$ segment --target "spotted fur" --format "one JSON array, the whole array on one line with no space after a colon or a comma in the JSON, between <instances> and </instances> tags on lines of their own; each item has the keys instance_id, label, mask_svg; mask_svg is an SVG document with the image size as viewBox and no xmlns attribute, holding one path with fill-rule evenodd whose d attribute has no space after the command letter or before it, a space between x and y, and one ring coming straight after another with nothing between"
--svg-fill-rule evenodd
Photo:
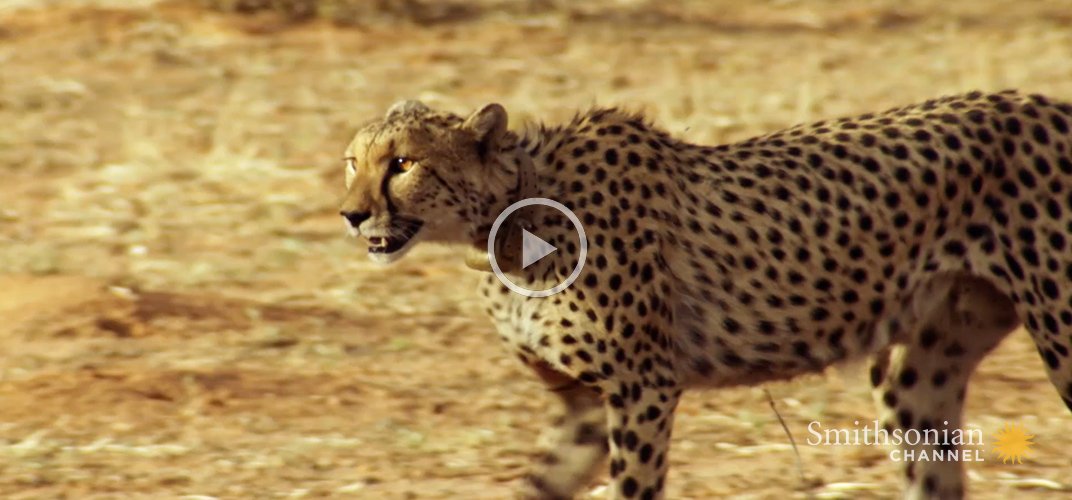
<instances>
[{"instance_id":1,"label":"spotted fur","mask_svg":"<svg viewBox=\"0 0 1072 500\"><path fill-rule=\"evenodd\" d=\"M361 159L343 211L420 218L437 229L425 239L478 247L495 215L522 195L513 179L529 164L538 178L533 194L561 201L581 218L588 234L589 254L581 278L562 293L541 300L512 294L489 274L479 290L506 346L541 377L565 404L552 449L541 457L523 486L524 498L570 498L586 486L609 455L610 498L663 498L674 409L685 388L747 385L814 372L843 361L872 356L871 380L886 427L910 430L960 426L967 381L979 361L1013 329L1025 324L1061 397L1072 407L1072 250L1066 234L1072 231L1072 105L1042 96L1007 92L957 95L876 113L803 125L733 144L706 147L677 140L636 115L612 109L594 109L559 127L540 127L521 138L506 129L506 112L493 104L466 119L420 106L388 116L357 135L348 154ZM533 289L547 288L569 274L578 251L569 221L549 210L533 218L539 234L561 250L511 278ZM910 462L904 473L907 498L961 498L965 493L965 476L959 462ZM391 174L381 158L419 155L414 171ZM376 197L394 199L390 208Z\"/></svg>"}]
</instances>

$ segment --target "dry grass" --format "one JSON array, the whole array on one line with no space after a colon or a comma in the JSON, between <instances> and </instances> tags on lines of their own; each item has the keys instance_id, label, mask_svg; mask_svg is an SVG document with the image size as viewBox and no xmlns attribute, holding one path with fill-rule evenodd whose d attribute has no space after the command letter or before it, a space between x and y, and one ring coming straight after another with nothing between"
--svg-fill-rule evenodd
<instances>
[{"instance_id":1,"label":"dry grass","mask_svg":"<svg viewBox=\"0 0 1072 500\"><path fill-rule=\"evenodd\" d=\"M51 9L0 9L0 236L0 344L0 466L0 495L8 498L217 497L505 498L552 406L536 385L497 345L470 292L475 279L451 249L423 248L391 270L374 268L343 235L333 209L342 193L338 157L354 126L405 96L464 112L493 98L505 104L514 119L558 120L596 102L640 108L674 133L698 141L725 142L812 118L872 110L963 89L1017 87L1072 98L1072 16L1063 0L863 1L778 1L418 2L354 2L369 11L348 18L317 3L317 16L264 11L233 16L205 11L198 0L117 9L125 1L35 2ZM691 394L679 418L670 493L673 498L748 497L886 498L895 496L899 474L880 449L800 447L807 472L823 484L802 489L788 443L759 388ZM970 421L990 434L1006 421L1020 422L1039 437L1024 465L972 464L975 498L1059 498L1068 494L1069 417L1045 378L1037 355L1021 335L984 366L970 399ZM812 418L832 425L873 418L866 386L854 366L770 389L799 442ZM461 14L435 14L442 5L465 5Z\"/></svg>"}]
</instances>

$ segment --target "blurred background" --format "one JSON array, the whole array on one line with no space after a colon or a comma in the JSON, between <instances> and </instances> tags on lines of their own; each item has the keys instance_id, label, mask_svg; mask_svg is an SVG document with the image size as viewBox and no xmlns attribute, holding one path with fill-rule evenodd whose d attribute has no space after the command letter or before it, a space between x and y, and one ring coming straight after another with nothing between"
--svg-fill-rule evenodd
<instances>
[{"instance_id":1,"label":"blurred background","mask_svg":"<svg viewBox=\"0 0 1072 500\"><path fill-rule=\"evenodd\" d=\"M861 1L537 0L5 0L0 3L0 495L4 498L506 498L535 451L533 444L555 408L533 378L500 348L471 291L477 278L455 250L425 246L391 269L374 267L345 232L334 208L343 195L341 154L357 124L380 115L395 100L414 97L463 114L489 101L503 102L515 123L562 120L595 103L641 110L672 133L695 142L728 142L812 119L872 111L953 92L1016 87L1072 100L1072 0L865 0ZM759 388L688 393L675 430L669 498L897 498L901 473L882 448L804 446L810 420L831 428L875 419L862 366L845 366L789 383L768 386L798 443L809 484L801 484L787 439ZM973 498L1068 498L1072 422L1024 335L1014 335L982 366L969 395L969 422L990 438L1005 422L1023 425L1037 442L1022 464L1004 464L984 446L985 462L969 464Z\"/></svg>"}]
</instances>

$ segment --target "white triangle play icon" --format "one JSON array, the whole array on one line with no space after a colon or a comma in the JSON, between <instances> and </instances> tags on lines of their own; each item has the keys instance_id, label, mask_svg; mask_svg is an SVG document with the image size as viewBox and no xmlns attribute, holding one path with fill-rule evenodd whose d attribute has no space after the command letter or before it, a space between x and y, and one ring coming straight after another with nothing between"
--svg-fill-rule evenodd
<instances>
[{"instance_id":1,"label":"white triangle play icon","mask_svg":"<svg viewBox=\"0 0 1072 500\"><path fill-rule=\"evenodd\" d=\"M522 246L522 268L526 268L530 265L557 250L555 247L528 231L523 229Z\"/></svg>"}]
</instances>

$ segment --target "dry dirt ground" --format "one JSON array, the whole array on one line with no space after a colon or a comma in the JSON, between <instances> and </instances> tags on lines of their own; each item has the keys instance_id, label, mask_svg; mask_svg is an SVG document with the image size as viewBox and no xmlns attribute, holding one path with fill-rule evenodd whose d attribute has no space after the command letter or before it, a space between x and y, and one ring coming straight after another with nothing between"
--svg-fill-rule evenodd
<instances>
[{"instance_id":1,"label":"dry dirt ground","mask_svg":"<svg viewBox=\"0 0 1072 500\"><path fill-rule=\"evenodd\" d=\"M393 269L373 267L343 231L334 209L342 194L341 151L357 123L380 114L395 99L413 96L461 112L496 99L521 119L559 120L592 103L625 105L642 110L679 136L708 143L734 140L803 120L872 110L965 89L1023 88L1072 99L1072 4L1065 0L661 2L641 1L476 3L456 16L412 15L396 7L343 28L322 20L295 24L269 14L241 17L205 11L192 1L173 3L20 0L0 7L0 477L2 498L507 498L554 406L531 376L500 349L471 292L476 278L451 248L421 248ZM807 446L807 422L843 427L874 418L861 366L847 366L768 388L798 443L807 482L800 481L791 447L759 387L689 394L680 408L672 460L670 498L889 498L897 496L899 473L882 448ZM1067 498L1072 490L1072 419L1046 380L1034 350L1022 334L1008 340L977 374L969 399L970 423L990 438L1006 422L1021 424L1037 437L1023 464L1003 464L983 445L984 462L970 464L973 498Z\"/></svg>"}]
</instances>

